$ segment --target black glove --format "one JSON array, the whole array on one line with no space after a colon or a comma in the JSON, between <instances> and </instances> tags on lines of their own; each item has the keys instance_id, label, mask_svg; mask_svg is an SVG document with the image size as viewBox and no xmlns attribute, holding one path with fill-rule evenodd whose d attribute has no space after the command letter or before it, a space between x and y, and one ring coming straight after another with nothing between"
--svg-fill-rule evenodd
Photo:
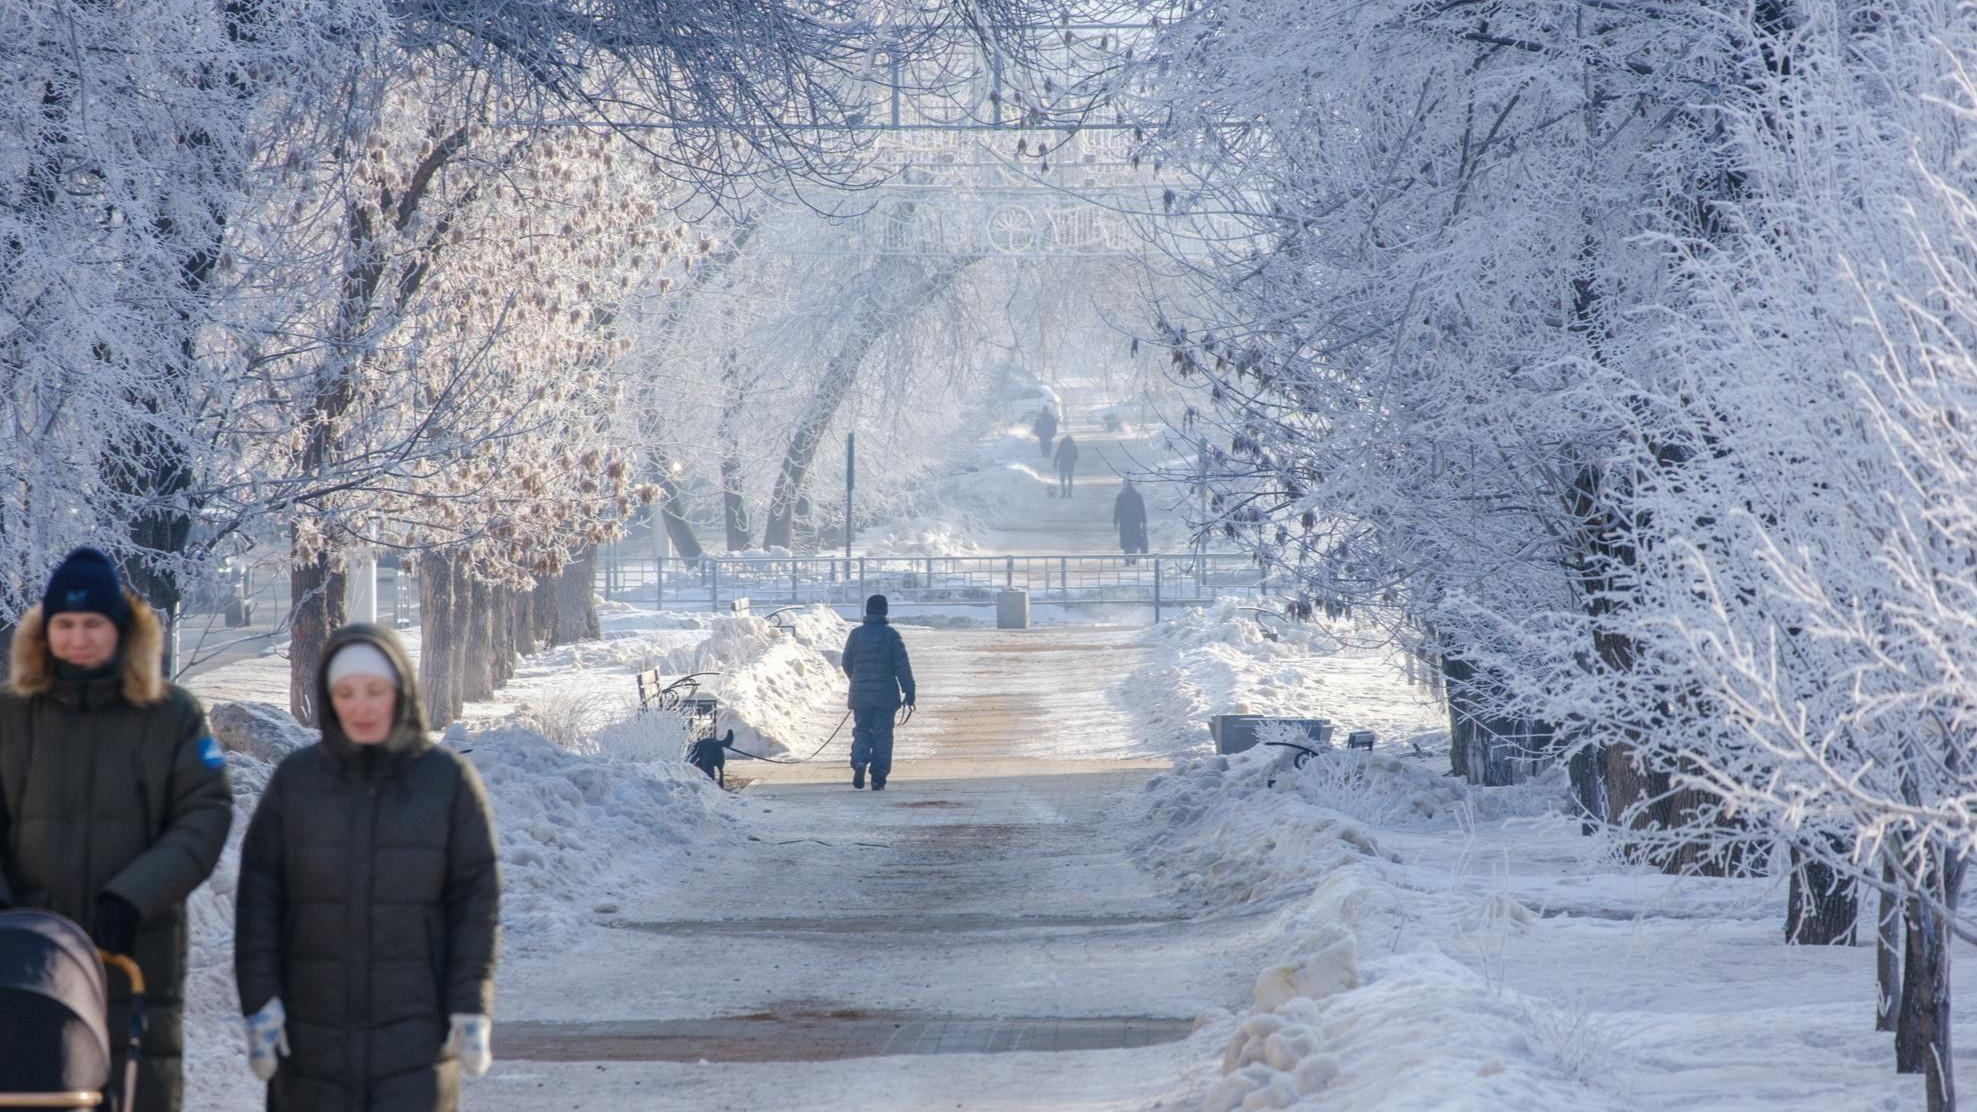
<instances>
[{"instance_id":1,"label":"black glove","mask_svg":"<svg viewBox=\"0 0 1977 1112\"><path fill-rule=\"evenodd\" d=\"M109 892L103 892L97 897L90 933L97 946L111 954L128 955L133 951L142 917L137 908L123 898Z\"/></svg>"}]
</instances>

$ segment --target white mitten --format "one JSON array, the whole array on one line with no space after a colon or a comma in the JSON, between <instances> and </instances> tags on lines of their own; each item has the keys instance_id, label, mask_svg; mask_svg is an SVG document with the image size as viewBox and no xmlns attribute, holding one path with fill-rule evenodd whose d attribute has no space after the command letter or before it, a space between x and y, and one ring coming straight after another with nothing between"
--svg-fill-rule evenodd
<instances>
[{"instance_id":1,"label":"white mitten","mask_svg":"<svg viewBox=\"0 0 1977 1112\"><path fill-rule=\"evenodd\" d=\"M257 1012L245 1018L250 1067L256 1076L263 1081L272 1079L277 1070L278 1057L290 1054L285 1031L285 1012L281 999L272 998Z\"/></svg>"},{"instance_id":2,"label":"white mitten","mask_svg":"<svg viewBox=\"0 0 1977 1112\"><path fill-rule=\"evenodd\" d=\"M468 1076L477 1077L486 1073L492 1063L491 1044L491 1018L478 1014L455 1013L450 1016L451 1029L445 1047L446 1051L457 1055L463 1072Z\"/></svg>"}]
</instances>

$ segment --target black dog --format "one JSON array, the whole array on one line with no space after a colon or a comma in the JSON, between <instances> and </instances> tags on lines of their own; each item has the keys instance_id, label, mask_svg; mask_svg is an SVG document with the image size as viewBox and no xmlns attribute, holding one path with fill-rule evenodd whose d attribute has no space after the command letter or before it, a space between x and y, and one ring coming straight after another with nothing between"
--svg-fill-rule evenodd
<instances>
[{"instance_id":1,"label":"black dog","mask_svg":"<svg viewBox=\"0 0 1977 1112\"><path fill-rule=\"evenodd\" d=\"M710 737L697 740L691 746L688 761L725 788L725 753L734 740L734 731L730 728L721 739Z\"/></svg>"}]
</instances>

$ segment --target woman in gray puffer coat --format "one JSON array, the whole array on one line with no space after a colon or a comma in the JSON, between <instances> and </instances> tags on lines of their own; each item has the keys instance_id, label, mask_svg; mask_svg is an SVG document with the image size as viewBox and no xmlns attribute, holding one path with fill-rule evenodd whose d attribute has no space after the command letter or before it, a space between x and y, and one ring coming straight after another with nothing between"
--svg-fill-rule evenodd
<instances>
[{"instance_id":1,"label":"woman in gray puffer coat","mask_svg":"<svg viewBox=\"0 0 1977 1112\"><path fill-rule=\"evenodd\" d=\"M429 739L413 670L396 636L379 627L357 624L338 630L324 651L317 692L323 741L288 756L272 775L245 835L237 897L236 968L243 1012L247 1017L251 1066L270 1082L268 1108L288 1112L446 1112L458 1106L459 1075L487 1069L499 880L490 806L472 764Z\"/></svg>"}]
</instances>

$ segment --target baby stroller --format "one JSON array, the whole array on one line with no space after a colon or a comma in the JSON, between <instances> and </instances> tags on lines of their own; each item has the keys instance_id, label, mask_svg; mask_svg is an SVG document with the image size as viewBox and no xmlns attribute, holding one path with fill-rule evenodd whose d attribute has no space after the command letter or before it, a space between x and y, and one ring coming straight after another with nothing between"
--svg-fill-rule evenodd
<instances>
[{"instance_id":1,"label":"baby stroller","mask_svg":"<svg viewBox=\"0 0 1977 1112\"><path fill-rule=\"evenodd\" d=\"M143 977L130 957L99 952L83 929L64 917L42 910L0 911L0 1048L0 1109L132 1108L145 1018ZM104 965L114 965L131 981L131 1026L126 1068L119 1095L107 1093L112 1058L107 1016L107 981Z\"/></svg>"}]
</instances>

